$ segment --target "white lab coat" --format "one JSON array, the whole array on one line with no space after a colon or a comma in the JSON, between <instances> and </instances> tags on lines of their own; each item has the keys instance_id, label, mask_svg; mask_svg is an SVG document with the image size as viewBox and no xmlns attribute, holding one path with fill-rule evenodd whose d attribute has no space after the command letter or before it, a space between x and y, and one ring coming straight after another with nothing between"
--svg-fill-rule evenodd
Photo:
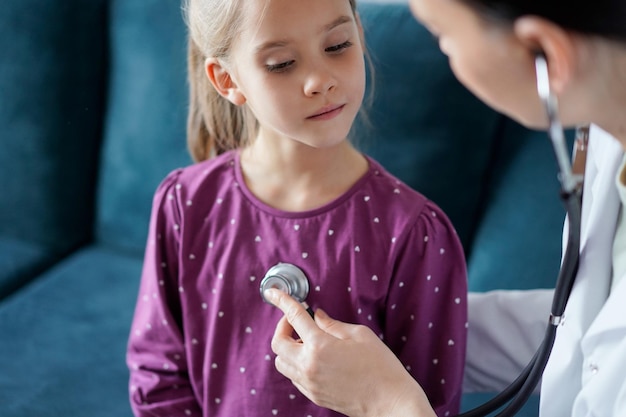
<instances>
[{"instance_id":1,"label":"white lab coat","mask_svg":"<svg viewBox=\"0 0 626 417\"><path fill-rule=\"evenodd\" d=\"M565 321L558 327L555 345L542 379L540 417L626 417L626 278L622 279L609 296L612 265L612 246L620 202L615 185L615 179L623 154L621 146L604 131L592 125L587 161L584 190L581 237L581 255L578 275L564 315ZM482 391L499 390L512 380L530 358L542 338L551 303L552 290L534 290L530 291L498 291L482 294L469 294L469 334L465 386L466 391Z\"/></svg>"}]
</instances>

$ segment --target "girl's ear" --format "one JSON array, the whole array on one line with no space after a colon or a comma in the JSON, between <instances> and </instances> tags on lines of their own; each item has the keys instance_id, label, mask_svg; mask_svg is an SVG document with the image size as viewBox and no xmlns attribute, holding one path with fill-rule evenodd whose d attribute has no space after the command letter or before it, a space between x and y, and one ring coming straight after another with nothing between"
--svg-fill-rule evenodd
<instances>
[{"instance_id":1,"label":"girl's ear","mask_svg":"<svg viewBox=\"0 0 626 417\"><path fill-rule=\"evenodd\" d=\"M541 52L545 55L548 66L548 70L551 88L556 95L560 95L565 89L570 82L576 70L576 49L574 40L571 34L559 26L548 20L534 16L519 17L515 22L514 27L515 36L530 50L533 51Z\"/></svg>"},{"instance_id":2,"label":"girl's ear","mask_svg":"<svg viewBox=\"0 0 626 417\"><path fill-rule=\"evenodd\" d=\"M246 101L246 99L229 72L217 58L207 58L205 62L205 68L208 79L219 94L228 100L233 104L237 106L243 105Z\"/></svg>"}]
</instances>

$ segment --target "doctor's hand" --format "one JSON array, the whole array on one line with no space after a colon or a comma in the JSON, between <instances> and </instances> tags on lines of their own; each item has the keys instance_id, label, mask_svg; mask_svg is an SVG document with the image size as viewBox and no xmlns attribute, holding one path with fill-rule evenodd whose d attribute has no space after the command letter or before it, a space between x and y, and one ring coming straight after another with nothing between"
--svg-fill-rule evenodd
<instances>
[{"instance_id":1,"label":"doctor's hand","mask_svg":"<svg viewBox=\"0 0 626 417\"><path fill-rule=\"evenodd\" d=\"M272 289L265 292L266 299L286 314L278 323L272 342L272 349L277 356L275 362L276 369L290 380L305 396L318 405L354 417L384 416L389 417L431 417L435 415L423 391L397 358L367 326L349 324L331 319L326 313L318 309L313 320L302 305L290 296L280 290ZM293 336L294 330L301 339L296 340Z\"/></svg>"}]
</instances>

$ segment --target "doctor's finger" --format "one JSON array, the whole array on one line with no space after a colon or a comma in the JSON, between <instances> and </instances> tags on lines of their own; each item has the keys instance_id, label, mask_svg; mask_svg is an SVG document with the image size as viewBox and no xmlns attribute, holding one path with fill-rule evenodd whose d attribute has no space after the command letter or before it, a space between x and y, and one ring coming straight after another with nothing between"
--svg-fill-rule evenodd
<instances>
[{"instance_id":1,"label":"doctor's finger","mask_svg":"<svg viewBox=\"0 0 626 417\"><path fill-rule=\"evenodd\" d=\"M298 363L297 355L292 356L288 354L277 354L274 363L276 370L284 376L289 379L293 382L298 379L301 374Z\"/></svg>"},{"instance_id":2,"label":"doctor's finger","mask_svg":"<svg viewBox=\"0 0 626 417\"><path fill-rule=\"evenodd\" d=\"M278 357L284 357L286 361L293 362L297 362L297 357L301 354L301 350L304 345L303 341L300 339L296 340L297 335L294 335L294 329L288 321L286 316L283 316L278 323L271 341L271 349Z\"/></svg>"},{"instance_id":3,"label":"doctor's finger","mask_svg":"<svg viewBox=\"0 0 626 417\"><path fill-rule=\"evenodd\" d=\"M298 343L294 337L294 329L288 321L286 316L283 316L279 321L276 326L273 338L272 339L272 348L274 348L274 343Z\"/></svg>"},{"instance_id":4,"label":"doctor's finger","mask_svg":"<svg viewBox=\"0 0 626 417\"><path fill-rule=\"evenodd\" d=\"M308 338L313 337L321 331L304 307L292 297L282 291L275 289L267 289L264 294L267 300L283 312L287 321L290 325L292 330L296 332L305 343ZM291 331L281 323L283 319L277 326L274 338L278 337L283 338L287 336L291 337Z\"/></svg>"}]
</instances>

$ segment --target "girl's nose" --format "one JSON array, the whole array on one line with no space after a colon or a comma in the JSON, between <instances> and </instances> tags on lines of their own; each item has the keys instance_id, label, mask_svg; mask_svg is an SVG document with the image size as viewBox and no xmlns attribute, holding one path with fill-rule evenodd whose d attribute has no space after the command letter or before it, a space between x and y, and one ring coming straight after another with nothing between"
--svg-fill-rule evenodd
<instances>
[{"instance_id":1,"label":"girl's nose","mask_svg":"<svg viewBox=\"0 0 626 417\"><path fill-rule=\"evenodd\" d=\"M310 72L305 81L304 87L304 91L305 95L312 96L321 94L325 94L336 88L337 80L327 71L322 68L318 68L315 70Z\"/></svg>"}]
</instances>

